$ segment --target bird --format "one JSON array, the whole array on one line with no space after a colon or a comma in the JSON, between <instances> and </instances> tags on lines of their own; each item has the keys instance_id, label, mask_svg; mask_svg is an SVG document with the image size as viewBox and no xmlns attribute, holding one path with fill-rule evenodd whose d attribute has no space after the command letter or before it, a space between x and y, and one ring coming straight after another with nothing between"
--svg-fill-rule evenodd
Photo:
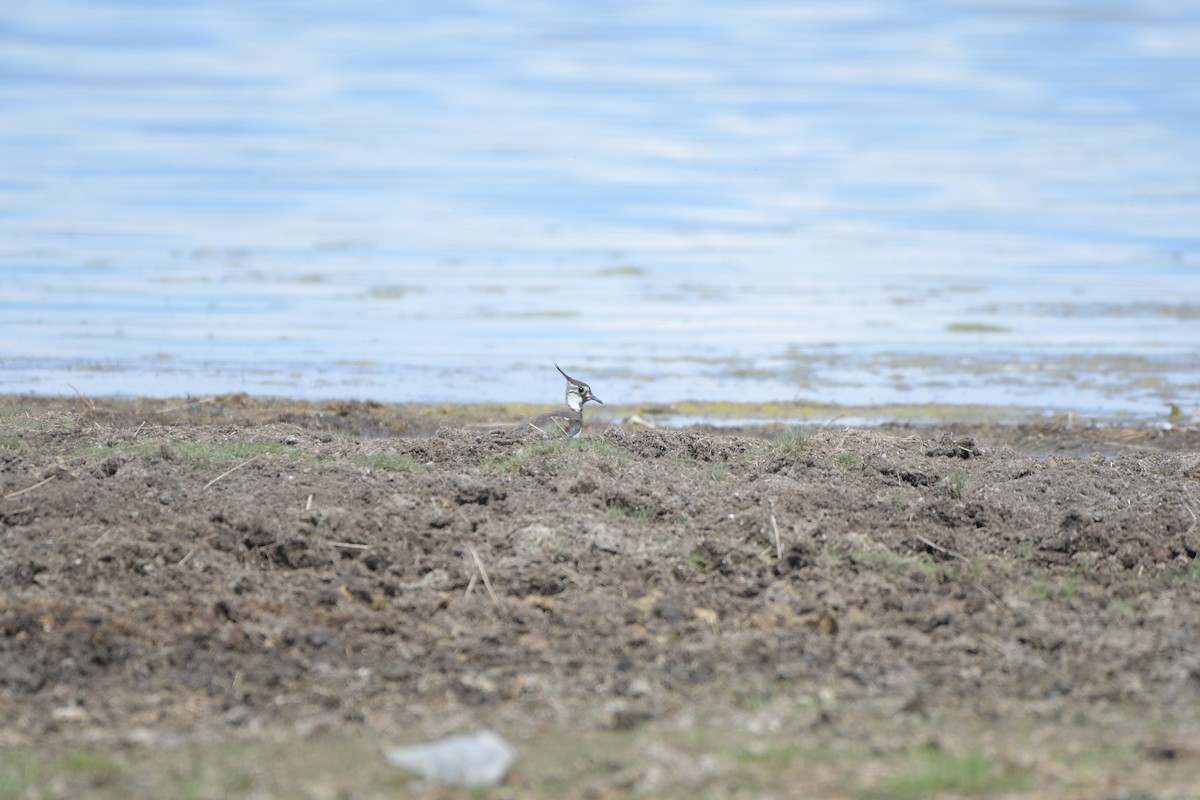
<instances>
[{"instance_id":1,"label":"bird","mask_svg":"<svg viewBox=\"0 0 1200 800\"><path fill-rule=\"evenodd\" d=\"M555 363L555 367L566 380L565 405L558 409L548 412L522 423L518 427L525 430L532 429L539 431L544 435L559 438L575 438L582 430L582 411L584 404L590 401L603 404L602 400L594 396L589 385L570 377Z\"/></svg>"}]
</instances>

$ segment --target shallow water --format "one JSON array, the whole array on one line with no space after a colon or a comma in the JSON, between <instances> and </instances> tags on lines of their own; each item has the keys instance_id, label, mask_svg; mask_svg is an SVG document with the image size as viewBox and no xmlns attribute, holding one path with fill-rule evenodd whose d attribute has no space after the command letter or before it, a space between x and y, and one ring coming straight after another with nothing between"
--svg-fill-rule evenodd
<instances>
[{"instance_id":1,"label":"shallow water","mask_svg":"<svg viewBox=\"0 0 1200 800\"><path fill-rule=\"evenodd\" d=\"M557 401L562 390L553 359L611 403L665 402L684 398L845 403L982 403L1157 419L1172 403L1193 414L1200 392L1200 7L1187 3L1066 3L1042 7L980 2L592 4L464 1L415 9L392 3L159 4L70 0L20 4L0 11L0 272L0 392L203 395L235 390L282 395L432 401Z\"/></svg>"}]
</instances>

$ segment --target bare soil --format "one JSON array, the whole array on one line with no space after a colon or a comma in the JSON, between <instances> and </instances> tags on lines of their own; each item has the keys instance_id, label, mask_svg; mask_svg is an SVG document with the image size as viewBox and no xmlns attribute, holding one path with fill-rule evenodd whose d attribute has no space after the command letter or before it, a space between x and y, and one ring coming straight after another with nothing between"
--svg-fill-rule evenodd
<instances>
[{"instance_id":1,"label":"bare soil","mask_svg":"<svg viewBox=\"0 0 1200 800\"><path fill-rule=\"evenodd\" d=\"M358 728L394 738L423 739L486 724L516 739L533 730L632 731L649 724L791 708L791 723L846 736L880 719L924 721L949 714L996 721L1015 715L1080 719L1108 707L1147 715L1200 705L1200 431L1054 425L846 428L653 429L592 424L573 442L547 442L481 423L508 423L503 407L440 409L355 403L307 404L233 396L206 402L0 399L0 744L8 748L63 743L152 746L252 737L283 729L304 736ZM1200 754L1199 725L1168 738L1151 729L1134 746L1149 759Z\"/></svg>"}]
</instances>

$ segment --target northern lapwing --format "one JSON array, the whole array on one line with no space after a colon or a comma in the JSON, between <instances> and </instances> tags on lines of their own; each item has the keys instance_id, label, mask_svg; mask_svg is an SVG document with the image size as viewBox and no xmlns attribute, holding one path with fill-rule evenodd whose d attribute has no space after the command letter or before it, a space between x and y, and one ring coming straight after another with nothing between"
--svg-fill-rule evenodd
<instances>
[{"instance_id":1,"label":"northern lapwing","mask_svg":"<svg viewBox=\"0 0 1200 800\"><path fill-rule=\"evenodd\" d=\"M559 438L575 438L582 430L582 410L585 403L591 401L602 404L601 400L595 397L587 384L569 377L555 362L555 367L566 380L565 406L561 408L538 416L521 424L519 428L539 430L543 435Z\"/></svg>"}]
</instances>

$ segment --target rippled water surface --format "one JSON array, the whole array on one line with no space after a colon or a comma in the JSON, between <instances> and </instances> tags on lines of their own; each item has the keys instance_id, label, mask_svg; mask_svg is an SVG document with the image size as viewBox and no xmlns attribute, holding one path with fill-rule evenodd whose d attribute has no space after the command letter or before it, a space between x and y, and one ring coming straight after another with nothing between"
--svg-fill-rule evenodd
<instances>
[{"instance_id":1,"label":"rippled water surface","mask_svg":"<svg viewBox=\"0 0 1200 800\"><path fill-rule=\"evenodd\" d=\"M614 403L710 400L997 404L1105 415L1162 416L1170 402L1193 414L1200 392L1200 9L1191 2L724 2L174 3L41 0L0 9L0 392L203 395L235 390L312 398L555 402L562 392L552 359Z\"/></svg>"}]
</instances>

